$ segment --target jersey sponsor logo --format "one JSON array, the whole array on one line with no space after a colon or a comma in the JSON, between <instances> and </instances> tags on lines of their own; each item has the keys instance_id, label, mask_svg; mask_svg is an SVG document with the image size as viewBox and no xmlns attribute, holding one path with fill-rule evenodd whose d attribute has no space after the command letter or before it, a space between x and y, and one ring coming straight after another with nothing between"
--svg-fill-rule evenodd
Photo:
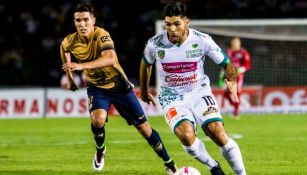
<instances>
[{"instance_id":1,"label":"jersey sponsor logo","mask_svg":"<svg viewBox=\"0 0 307 175\"><path fill-rule=\"evenodd\" d=\"M186 53L186 58L190 58L201 57L203 54L203 50L201 49L195 49L193 50L187 50Z\"/></svg>"},{"instance_id":2,"label":"jersey sponsor logo","mask_svg":"<svg viewBox=\"0 0 307 175\"><path fill-rule=\"evenodd\" d=\"M163 50L159 50L158 52L158 56L161 60L162 59L165 57L165 51Z\"/></svg>"},{"instance_id":3,"label":"jersey sponsor logo","mask_svg":"<svg viewBox=\"0 0 307 175\"><path fill-rule=\"evenodd\" d=\"M102 42L111 41L111 40L110 36L106 35L108 36L102 36L100 39Z\"/></svg>"},{"instance_id":4,"label":"jersey sponsor logo","mask_svg":"<svg viewBox=\"0 0 307 175\"><path fill-rule=\"evenodd\" d=\"M163 70L166 72L171 73L182 73L189 72L197 70L197 62L175 62L173 63L162 63Z\"/></svg>"},{"instance_id":5,"label":"jersey sponsor logo","mask_svg":"<svg viewBox=\"0 0 307 175\"><path fill-rule=\"evenodd\" d=\"M182 86L185 86L193 84L197 82L197 74L195 73L192 75L188 76L184 76L173 74L167 75L165 78L165 82L169 84L167 85L170 87Z\"/></svg>"},{"instance_id":6,"label":"jersey sponsor logo","mask_svg":"<svg viewBox=\"0 0 307 175\"><path fill-rule=\"evenodd\" d=\"M219 111L214 107L211 106L209 107L208 108L203 114L203 116L206 116L213 113L217 113Z\"/></svg>"}]
</instances>

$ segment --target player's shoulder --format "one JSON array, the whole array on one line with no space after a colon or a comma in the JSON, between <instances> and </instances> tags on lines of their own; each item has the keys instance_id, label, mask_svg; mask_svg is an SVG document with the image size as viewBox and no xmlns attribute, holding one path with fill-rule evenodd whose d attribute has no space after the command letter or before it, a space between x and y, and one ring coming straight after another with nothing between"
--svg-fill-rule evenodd
<instances>
[{"instance_id":1,"label":"player's shoulder","mask_svg":"<svg viewBox=\"0 0 307 175\"><path fill-rule=\"evenodd\" d=\"M212 37L210 35L199 31L194 29L189 28L190 33L194 36L192 37L195 37L201 39L206 40Z\"/></svg>"},{"instance_id":2,"label":"player's shoulder","mask_svg":"<svg viewBox=\"0 0 307 175\"><path fill-rule=\"evenodd\" d=\"M245 55L249 55L249 53L245 48L241 47L239 51L240 53Z\"/></svg>"},{"instance_id":3,"label":"player's shoulder","mask_svg":"<svg viewBox=\"0 0 307 175\"><path fill-rule=\"evenodd\" d=\"M94 31L96 36L97 35L109 35L109 32L105 29L101 27L95 26Z\"/></svg>"},{"instance_id":4,"label":"player's shoulder","mask_svg":"<svg viewBox=\"0 0 307 175\"><path fill-rule=\"evenodd\" d=\"M103 28L95 26L94 31L94 40L97 41L95 40L99 39L103 42L108 41L112 41L111 37L108 31Z\"/></svg>"},{"instance_id":5,"label":"player's shoulder","mask_svg":"<svg viewBox=\"0 0 307 175\"><path fill-rule=\"evenodd\" d=\"M242 52L248 52L245 48L241 47L240 50Z\"/></svg>"},{"instance_id":6,"label":"player's shoulder","mask_svg":"<svg viewBox=\"0 0 307 175\"><path fill-rule=\"evenodd\" d=\"M163 39L166 32L165 31L161 31L163 32L160 32L155 35L148 40L146 45L156 46L160 46L164 45Z\"/></svg>"},{"instance_id":7,"label":"player's shoulder","mask_svg":"<svg viewBox=\"0 0 307 175\"><path fill-rule=\"evenodd\" d=\"M63 39L62 43L62 47L67 48L77 39L77 32L73 32L75 33L72 33L68 35Z\"/></svg>"},{"instance_id":8,"label":"player's shoulder","mask_svg":"<svg viewBox=\"0 0 307 175\"><path fill-rule=\"evenodd\" d=\"M228 53L232 53L233 51L229 48L228 48L224 50L226 51L224 52Z\"/></svg>"}]
</instances>

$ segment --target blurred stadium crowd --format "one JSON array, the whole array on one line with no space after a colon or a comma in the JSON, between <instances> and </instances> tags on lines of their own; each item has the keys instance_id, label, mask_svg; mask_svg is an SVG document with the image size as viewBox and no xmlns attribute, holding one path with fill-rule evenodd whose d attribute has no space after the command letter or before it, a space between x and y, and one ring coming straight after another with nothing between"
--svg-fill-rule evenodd
<instances>
[{"instance_id":1,"label":"blurred stadium crowd","mask_svg":"<svg viewBox=\"0 0 307 175\"><path fill-rule=\"evenodd\" d=\"M7 86L58 86L63 73L61 69L61 62L59 54L59 46L62 40L66 35L75 31L73 23L73 17L71 11L77 1L70 0L34 0L30 1L8 0L0 0L0 7L1 28L0 37L0 86L4 87ZM167 0L150 0L138 1L108 0L91 0L96 10L97 25L102 26L109 31L115 43L115 47L119 56L120 62L131 81L138 84L138 77L139 65L144 45L148 38L155 34L155 21L161 18L161 11L164 4L168 2ZM189 9L189 14L192 19L235 19L258 18L302 18L307 17L307 0L194 0L187 1Z\"/></svg>"}]
</instances>

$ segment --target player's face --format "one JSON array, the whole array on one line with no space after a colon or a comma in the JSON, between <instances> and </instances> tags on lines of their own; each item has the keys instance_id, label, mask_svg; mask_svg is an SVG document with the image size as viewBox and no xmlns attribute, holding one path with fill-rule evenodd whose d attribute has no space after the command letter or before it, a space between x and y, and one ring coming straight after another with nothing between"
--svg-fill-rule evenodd
<instances>
[{"instance_id":1,"label":"player's face","mask_svg":"<svg viewBox=\"0 0 307 175\"><path fill-rule=\"evenodd\" d=\"M168 37L171 42L174 43L181 43L185 40L188 35L188 31L187 29L189 25L189 19L185 17L178 16L174 16L170 17L166 16L165 19L165 26L168 33Z\"/></svg>"},{"instance_id":2,"label":"player's face","mask_svg":"<svg viewBox=\"0 0 307 175\"><path fill-rule=\"evenodd\" d=\"M231 49L234 50L240 50L241 46L241 42L239 38L234 38L233 40L232 38L231 45Z\"/></svg>"},{"instance_id":3,"label":"player's face","mask_svg":"<svg viewBox=\"0 0 307 175\"><path fill-rule=\"evenodd\" d=\"M86 37L88 36L94 31L95 17L88 12L75 12L74 15L74 21L77 31L80 36Z\"/></svg>"}]
</instances>

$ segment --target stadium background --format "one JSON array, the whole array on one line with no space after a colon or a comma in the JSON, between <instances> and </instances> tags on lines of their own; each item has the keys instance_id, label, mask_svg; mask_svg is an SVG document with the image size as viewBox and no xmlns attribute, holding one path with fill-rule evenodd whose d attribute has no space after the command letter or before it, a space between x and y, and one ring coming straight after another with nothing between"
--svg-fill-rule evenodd
<instances>
[{"instance_id":1,"label":"stadium background","mask_svg":"<svg viewBox=\"0 0 307 175\"><path fill-rule=\"evenodd\" d=\"M71 9L76 1L61 0L24 1L14 0L2 0L0 3L1 31L0 36L0 54L1 58L0 71L0 86L37 86L42 87L59 86L59 82L62 74L61 68L61 64L58 51L61 40L68 34L75 31L72 19ZM155 0L135 2L114 0L92 0L93 4L96 10L97 24L106 28L110 33L115 43L116 49L119 56L120 62L131 81L138 85L138 75L139 65L144 45L148 38L155 34L155 21L161 19L161 9L168 0ZM303 18L307 16L307 2L303 0L254 0L250 1L246 0L192 0L187 2L191 19L262 19ZM255 57L252 51L252 69L247 73L245 83L250 84L279 85L306 85L307 79L300 76L306 73L305 65L307 57L296 59L296 55L289 55L295 58L287 59L288 55L281 51L281 58L275 56L261 57ZM248 44L243 40L244 46L248 49L257 52L254 48L254 43ZM217 80L216 73L209 74L214 84ZM280 72L285 72L288 74L283 79L279 78ZM220 45L225 46L218 37L214 37ZM259 67L269 67L265 65L272 65L274 68L262 69ZM307 55L306 51L302 54ZM306 47L306 41L303 46ZM282 43L284 46L288 43Z\"/></svg>"},{"instance_id":2,"label":"stadium background","mask_svg":"<svg viewBox=\"0 0 307 175\"><path fill-rule=\"evenodd\" d=\"M86 91L81 91L73 93L58 88L62 74L59 53L59 46L63 37L74 30L71 13L71 9L76 1L60 0L23 1L15 0L0 0L0 7L0 60L0 118L11 118L0 120L0 175L32 174L43 175L64 174L97 174L92 171L91 164L94 145L89 127L88 113L86 109ZM223 115L226 128L230 136L234 138L239 143L243 156L247 172L251 175L263 174L268 175L302 175L307 174L307 154L306 150L307 118L306 114L264 114L260 115L242 114L240 120L235 120L227 115ZM167 0L124 1L120 0L92 0L97 12L97 25L103 26L111 33L121 63L131 81L138 86L138 77L139 65L144 45L148 38L155 34L155 21L161 19L161 10ZM260 41L243 38L243 45L251 52L252 68L246 75L246 84L282 89L294 88L300 98L296 99L294 94L290 93L289 102L300 102L299 109L307 109L306 84L306 41L295 42L291 41ZM108 175L139 174L161 175L165 173L160 159L155 155L137 132L118 117L111 117L106 127L108 151L105 168L103 174ZM190 18L195 19L285 19L289 18L298 19L307 18L307 1L301 0L188 0ZM178 140L170 131L162 116L149 118L152 126L158 130L162 137L167 148L179 167L186 165L194 166L204 174L208 174L208 170L183 151ZM215 144L211 141L199 130L199 137L205 141L206 147L212 156L219 161L227 174L233 174L227 163L222 157ZM211 78L213 86L216 86L218 66L208 62L210 68L207 72ZM226 47L228 38L216 35L211 35L222 47ZM48 111L40 111L45 105L49 107L52 115L60 118L42 118ZM274 52L258 52L263 50L262 44L272 47ZM153 113L152 108L145 106L147 114ZM69 118L81 113L84 118ZM69 108L74 104L78 104L76 111ZM41 101L47 98L52 99L48 103ZM27 119L13 119L20 116ZM152 87L156 83L152 78ZM30 120L33 116L39 118ZM46 95L46 89L50 90Z\"/></svg>"}]
</instances>

